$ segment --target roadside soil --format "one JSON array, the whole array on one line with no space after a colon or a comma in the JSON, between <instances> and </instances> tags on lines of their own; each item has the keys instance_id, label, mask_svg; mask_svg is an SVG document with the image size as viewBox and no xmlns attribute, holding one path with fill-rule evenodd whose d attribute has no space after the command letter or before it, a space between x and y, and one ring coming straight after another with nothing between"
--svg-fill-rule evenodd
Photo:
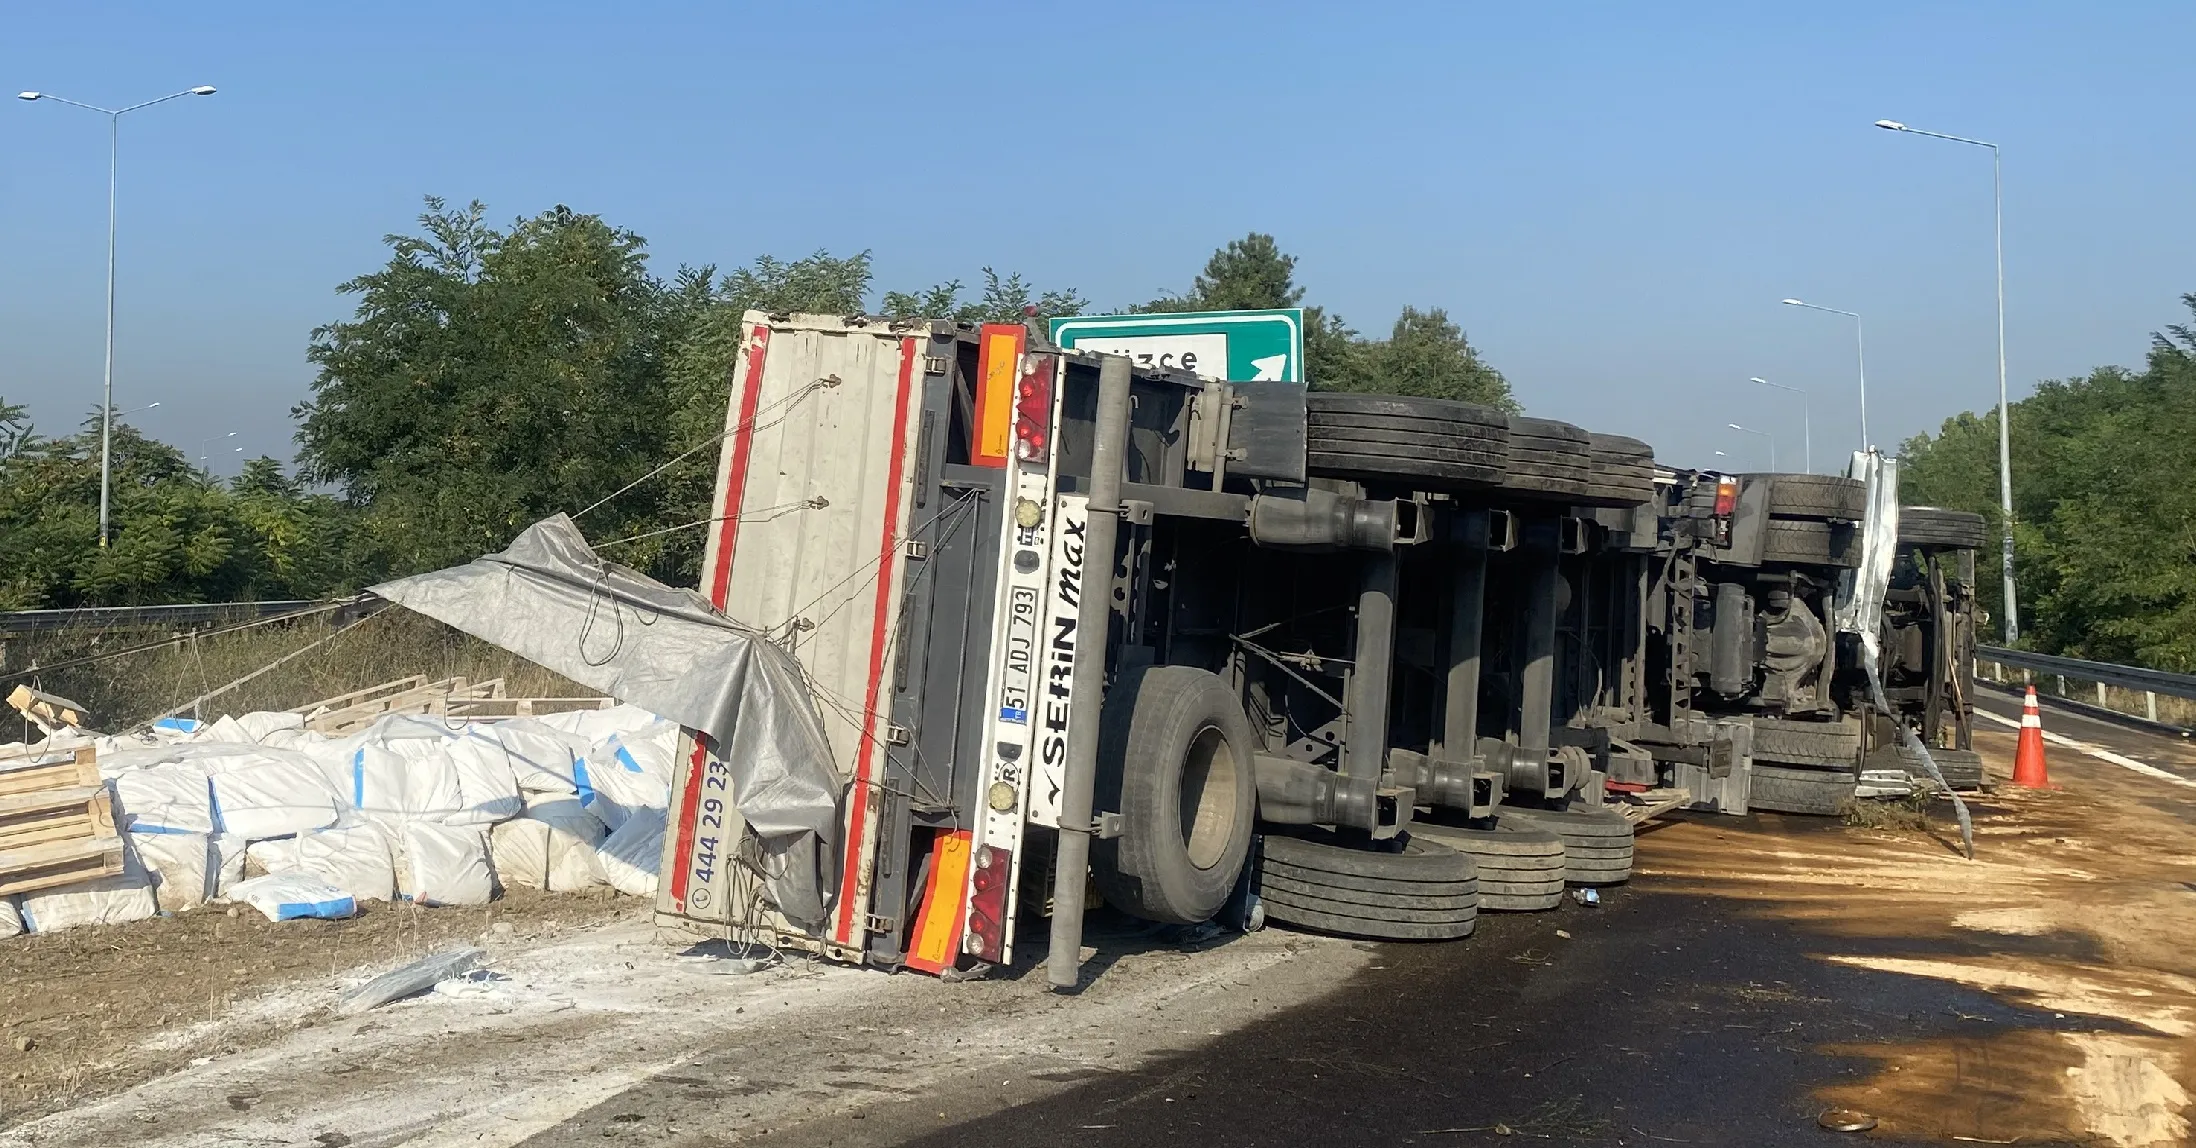
<instances>
[{"instance_id":1,"label":"roadside soil","mask_svg":"<svg viewBox=\"0 0 2196 1148\"><path fill-rule=\"evenodd\" d=\"M353 919L273 922L247 906L208 905L169 917L0 940L0 1128L126 1088L204 1057L221 1057L270 1039L307 1018L271 1016L254 1021L251 1002L292 985L333 985L358 967L396 964L446 947L485 941L520 943L561 935L580 925L646 917L647 903L604 890L554 895L519 887L479 910L368 902Z\"/></svg>"}]
</instances>

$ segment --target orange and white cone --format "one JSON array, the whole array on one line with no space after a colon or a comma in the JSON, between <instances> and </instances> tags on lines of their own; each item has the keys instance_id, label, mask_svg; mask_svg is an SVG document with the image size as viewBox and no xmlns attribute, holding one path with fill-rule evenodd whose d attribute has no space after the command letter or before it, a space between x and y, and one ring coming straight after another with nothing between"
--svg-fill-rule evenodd
<instances>
[{"instance_id":1,"label":"orange and white cone","mask_svg":"<svg viewBox=\"0 0 2196 1148\"><path fill-rule=\"evenodd\" d=\"M2043 734L2036 690L2031 684L2027 690L2017 746L2011 784L2029 788L2050 788L2046 766Z\"/></svg>"}]
</instances>

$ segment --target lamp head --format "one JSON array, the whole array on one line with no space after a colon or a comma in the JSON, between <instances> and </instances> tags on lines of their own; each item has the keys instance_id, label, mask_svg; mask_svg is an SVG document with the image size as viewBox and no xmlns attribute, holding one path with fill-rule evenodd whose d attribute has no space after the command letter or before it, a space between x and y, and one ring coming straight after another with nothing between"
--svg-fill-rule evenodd
<instances>
[{"instance_id":1,"label":"lamp head","mask_svg":"<svg viewBox=\"0 0 2196 1148\"><path fill-rule=\"evenodd\" d=\"M1767 381L1765 379L1758 377L1750 377L1748 381L1758 384L1767 385Z\"/></svg>"},{"instance_id":2,"label":"lamp head","mask_svg":"<svg viewBox=\"0 0 2196 1148\"><path fill-rule=\"evenodd\" d=\"M1734 423L1730 423L1726 425L1731 429L1743 431L1747 429L1739 424Z\"/></svg>"},{"instance_id":3,"label":"lamp head","mask_svg":"<svg viewBox=\"0 0 2196 1148\"><path fill-rule=\"evenodd\" d=\"M1805 306L1802 300L1795 298L1787 298L1780 301L1783 305Z\"/></svg>"},{"instance_id":4,"label":"lamp head","mask_svg":"<svg viewBox=\"0 0 2196 1148\"><path fill-rule=\"evenodd\" d=\"M24 91L18 93L18 98L27 101L34 101L42 98L42 93L35 91Z\"/></svg>"},{"instance_id":5,"label":"lamp head","mask_svg":"<svg viewBox=\"0 0 2196 1148\"><path fill-rule=\"evenodd\" d=\"M189 94L197 96L209 96L215 93L217 89L210 85L200 85L189 90Z\"/></svg>"},{"instance_id":6,"label":"lamp head","mask_svg":"<svg viewBox=\"0 0 2196 1148\"><path fill-rule=\"evenodd\" d=\"M1875 122L1874 126L1882 129L1894 131L1907 131L1907 126L1901 122L1887 119L1882 119Z\"/></svg>"}]
</instances>

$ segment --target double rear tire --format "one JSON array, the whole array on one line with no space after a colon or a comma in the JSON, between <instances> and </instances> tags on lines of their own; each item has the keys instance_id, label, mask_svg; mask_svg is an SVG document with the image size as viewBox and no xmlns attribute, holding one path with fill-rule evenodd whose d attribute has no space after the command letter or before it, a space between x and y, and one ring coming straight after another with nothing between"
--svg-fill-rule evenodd
<instances>
[{"instance_id":1,"label":"double rear tire","mask_svg":"<svg viewBox=\"0 0 2196 1148\"><path fill-rule=\"evenodd\" d=\"M1397 940L1438 940L1465 937L1475 929L1481 896L1475 859L1435 841L1411 838L1393 850L1353 848L1340 843L1330 831L1308 829L1287 835L1269 834L1265 838L1260 890L1268 920L1345 936Z\"/></svg>"}]
</instances>

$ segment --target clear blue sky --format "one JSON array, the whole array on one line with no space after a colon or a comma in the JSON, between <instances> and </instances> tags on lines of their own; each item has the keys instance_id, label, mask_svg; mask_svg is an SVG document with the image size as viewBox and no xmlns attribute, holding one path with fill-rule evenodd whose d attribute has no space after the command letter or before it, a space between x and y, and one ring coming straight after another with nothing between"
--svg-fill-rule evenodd
<instances>
[{"instance_id":1,"label":"clear blue sky","mask_svg":"<svg viewBox=\"0 0 2196 1148\"><path fill-rule=\"evenodd\" d=\"M205 82L222 90L124 118L118 406L164 405L133 421L189 450L232 429L251 453L291 454L288 408L309 391L308 331L350 311L334 285L382 261L381 235L409 227L424 193L485 200L498 219L566 203L647 235L657 267L872 249L883 287L913 287L995 266L1115 306L1185 285L1214 246L1255 228L1277 234L1314 300L1375 331L1406 304L1448 307L1534 413L1643 437L1676 463L1761 465L1761 440L1720 429L1732 420L1772 431L1788 467L1800 457L1798 404L1743 381L1758 374L1813 392L1817 467L1857 442L1850 324L1776 304L1791 295L1866 314L1872 433L1884 445L1996 399L1988 152L1873 129L1876 118L1993 140L2005 147L2010 370L2015 387L2140 358L2150 331L2185 316L2177 296L2196 288L2187 56L2196 10L2185 4L2038 5L942 4L900 7L842 4L11 5L0 39L0 85L115 106ZM95 405L100 372L106 158L101 118L62 105L0 102L0 392L57 432Z\"/></svg>"}]
</instances>

